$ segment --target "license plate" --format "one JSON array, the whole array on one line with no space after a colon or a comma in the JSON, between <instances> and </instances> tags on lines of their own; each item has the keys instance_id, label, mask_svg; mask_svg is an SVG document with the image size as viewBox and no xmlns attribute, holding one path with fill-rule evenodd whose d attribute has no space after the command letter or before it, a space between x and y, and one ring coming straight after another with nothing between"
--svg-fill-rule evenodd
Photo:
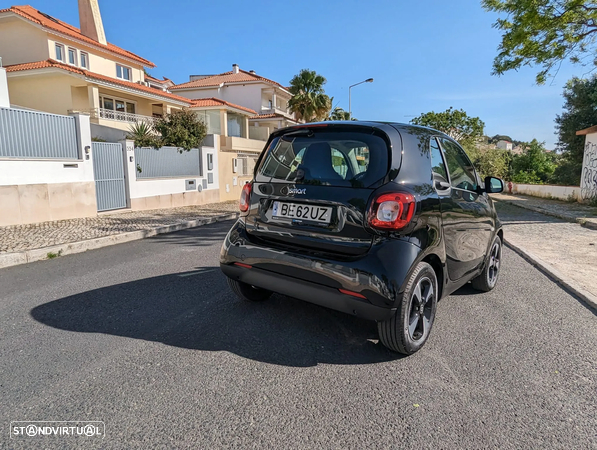
<instances>
[{"instance_id":1,"label":"license plate","mask_svg":"<svg viewBox=\"0 0 597 450\"><path fill-rule=\"evenodd\" d=\"M272 217L278 219L282 218L295 219L303 221L309 221L330 224L332 209L331 207L327 207L312 205L304 205L291 203L279 202L275 201L273 205Z\"/></svg>"}]
</instances>

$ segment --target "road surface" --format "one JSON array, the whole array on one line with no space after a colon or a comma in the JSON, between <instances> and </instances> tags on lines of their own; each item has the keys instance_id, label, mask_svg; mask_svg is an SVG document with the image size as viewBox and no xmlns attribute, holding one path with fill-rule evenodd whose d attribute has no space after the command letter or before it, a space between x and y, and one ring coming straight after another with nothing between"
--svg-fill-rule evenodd
<instances>
[{"instance_id":1,"label":"road surface","mask_svg":"<svg viewBox=\"0 0 597 450\"><path fill-rule=\"evenodd\" d=\"M595 448L597 444L597 315L508 249L503 252L503 271L496 290L481 295L466 287L439 303L433 334L422 351L406 359L389 352L378 343L375 324L278 295L261 304L243 304L231 294L218 267L219 246L231 223L226 222L0 271L0 447L95 448L435 448ZM105 438L58 436L9 438L11 421L99 420L105 423Z\"/></svg>"}]
</instances>

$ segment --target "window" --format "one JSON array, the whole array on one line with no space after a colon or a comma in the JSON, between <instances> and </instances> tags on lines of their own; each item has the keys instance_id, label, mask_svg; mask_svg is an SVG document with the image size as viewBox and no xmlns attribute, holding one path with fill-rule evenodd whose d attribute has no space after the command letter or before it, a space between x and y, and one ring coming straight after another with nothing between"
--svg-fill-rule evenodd
<instances>
[{"instance_id":1,"label":"window","mask_svg":"<svg viewBox=\"0 0 597 450\"><path fill-rule=\"evenodd\" d=\"M88 54L84 52L80 52L80 59L81 67L88 69L89 69L89 56Z\"/></svg>"},{"instance_id":2,"label":"window","mask_svg":"<svg viewBox=\"0 0 597 450\"><path fill-rule=\"evenodd\" d=\"M444 161L441 152L439 145L435 137L430 138L430 148L432 169L434 176L436 176L442 181L448 181L447 173Z\"/></svg>"},{"instance_id":3,"label":"window","mask_svg":"<svg viewBox=\"0 0 597 450\"><path fill-rule=\"evenodd\" d=\"M118 113L123 113L136 114L136 104L132 102L127 101L120 99L109 98L101 96L100 99L100 103L101 107L105 110L114 111ZM104 112L100 117L113 119L120 120L125 120L132 121L137 120L125 114L115 114Z\"/></svg>"},{"instance_id":4,"label":"window","mask_svg":"<svg viewBox=\"0 0 597 450\"><path fill-rule=\"evenodd\" d=\"M130 81L131 79L131 69L127 67L117 64L116 67L117 78L125 79L126 80Z\"/></svg>"},{"instance_id":5,"label":"window","mask_svg":"<svg viewBox=\"0 0 597 450\"><path fill-rule=\"evenodd\" d=\"M103 97L105 98L102 99L103 107L104 109L113 110L114 110L114 103L113 99Z\"/></svg>"},{"instance_id":6,"label":"window","mask_svg":"<svg viewBox=\"0 0 597 450\"><path fill-rule=\"evenodd\" d=\"M77 50L69 47L68 50L68 63L73 65L77 65Z\"/></svg>"},{"instance_id":7,"label":"window","mask_svg":"<svg viewBox=\"0 0 597 450\"><path fill-rule=\"evenodd\" d=\"M338 132L315 132L310 137L301 132L289 133L282 137L274 139L265 153L257 173L257 179L272 182L294 182L298 184L306 184L353 187L370 187L379 183L388 172L388 147L380 137L359 132L336 131Z\"/></svg>"},{"instance_id":8,"label":"window","mask_svg":"<svg viewBox=\"0 0 597 450\"><path fill-rule=\"evenodd\" d=\"M448 168L451 178L451 183L453 187L471 191L476 191L477 188L476 175L474 168L468 157L462 148L452 141L445 139L441 139L441 143L445 153Z\"/></svg>"},{"instance_id":9,"label":"window","mask_svg":"<svg viewBox=\"0 0 597 450\"><path fill-rule=\"evenodd\" d=\"M59 61L64 61L64 46L60 44L56 44L55 47L56 55L56 59Z\"/></svg>"}]
</instances>

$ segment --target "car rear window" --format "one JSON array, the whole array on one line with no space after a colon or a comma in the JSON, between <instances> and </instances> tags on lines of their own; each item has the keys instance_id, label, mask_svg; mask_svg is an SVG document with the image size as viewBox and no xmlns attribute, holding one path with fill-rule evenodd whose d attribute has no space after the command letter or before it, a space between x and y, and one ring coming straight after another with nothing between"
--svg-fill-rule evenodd
<instances>
[{"instance_id":1,"label":"car rear window","mask_svg":"<svg viewBox=\"0 0 597 450\"><path fill-rule=\"evenodd\" d=\"M388 147L381 137L360 132L338 132L316 132L308 136L302 135L298 136L286 135L273 139L265 153L257 172L257 181L266 182L288 182L299 184L358 187L369 187L385 177L388 169Z\"/></svg>"}]
</instances>

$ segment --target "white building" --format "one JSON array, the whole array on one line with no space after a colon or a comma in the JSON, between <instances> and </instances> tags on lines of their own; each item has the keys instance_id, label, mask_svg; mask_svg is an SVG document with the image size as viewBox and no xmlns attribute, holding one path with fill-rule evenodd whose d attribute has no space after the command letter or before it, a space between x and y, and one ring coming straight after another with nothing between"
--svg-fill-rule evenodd
<instances>
[{"instance_id":1,"label":"white building","mask_svg":"<svg viewBox=\"0 0 597 450\"><path fill-rule=\"evenodd\" d=\"M501 140L496 143L498 149L507 150L512 151L513 147L512 143L508 141L504 140Z\"/></svg>"},{"instance_id":2,"label":"white building","mask_svg":"<svg viewBox=\"0 0 597 450\"><path fill-rule=\"evenodd\" d=\"M264 130L250 131L255 128L268 128L267 134L275 129L297 124L294 114L288 112L288 102L292 96L288 89L277 82L258 75L253 71L243 71L235 63L231 71L215 75L191 75L189 82L173 86L169 89L178 95L189 99L210 98L216 98L254 110L257 114L250 118L250 130L249 137L259 138L264 134Z\"/></svg>"}]
</instances>

